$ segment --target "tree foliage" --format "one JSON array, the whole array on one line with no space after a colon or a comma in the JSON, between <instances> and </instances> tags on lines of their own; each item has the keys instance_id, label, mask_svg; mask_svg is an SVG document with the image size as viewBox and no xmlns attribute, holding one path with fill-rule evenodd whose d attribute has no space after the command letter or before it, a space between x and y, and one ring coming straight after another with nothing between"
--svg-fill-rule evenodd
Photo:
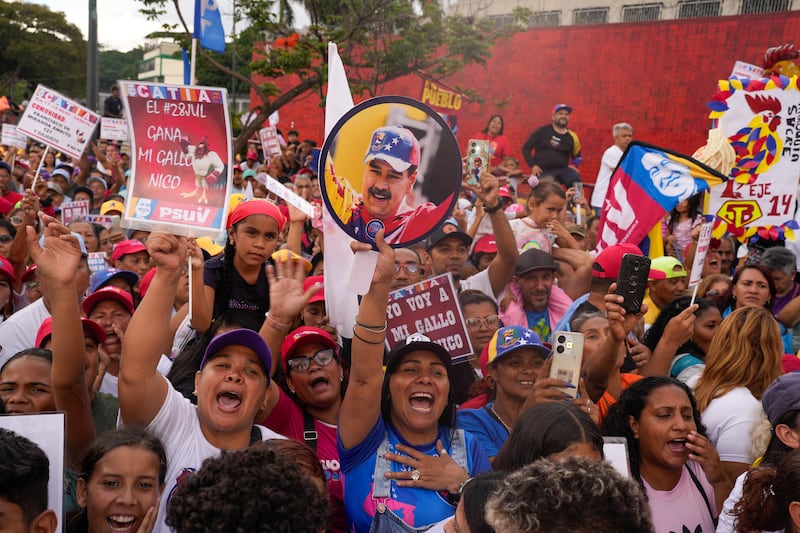
<instances>
[{"instance_id":1,"label":"tree foliage","mask_svg":"<svg viewBox=\"0 0 800 533\"><path fill-rule=\"evenodd\" d=\"M29 91L41 83L70 96L78 98L85 94L86 83L85 70L87 45L78 27L68 22L63 12L52 12L45 6L19 2L0 2L0 91L10 95L12 88L21 86L18 82L25 82ZM17 99L22 95L14 95Z\"/></svg>"},{"instance_id":2,"label":"tree foliage","mask_svg":"<svg viewBox=\"0 0 800 533\"><path fill-rule=\"evenodd\" d=\"M143 58L144 52L143 47L137 47L127 52L123 52L115 50L101 50L98 55L98 68L99 88L101 92L110 92L110 87L121 79L133 80L138 78L138 74L139 64Z\"/></svg>"},{"instance_id":3,"label":"tree foliage","mask_svg":"<svg viewBox=\"0 0 800 533\"><path fill-rule=\"evenodd\" d=\"M405 75L420 71L436 78L451 75L471 63L485 64L490 56L489 50L496 39L509 36L520 29L528 14L526 10L517 9L514 23L499 28L490 20L445 14L436 0L305 0L302 4L310 19L310 26L298 32L283 0L237 0L235 18L246 22L249 29L234 37L235 52L249 67L249 73L239 62L235 71L215 54L198 48L205 62L229 77L236 77L243 85L252 89L264 103L263 111L237 138L234 149L241 152L248 138L270 114L292 100L311 91L321 91L327 77L327 46L330 41L337 43L354 94L375 93L381 84ZM155 20L163 16L169 3L179 12L186 40L190 39L191 28L184 22L192 20L193 13L182 14L178 0L138 0L142 5L141 11ZM299 39L280 46L281 38L285 40L297 31ZM260 84L251 79L251 74L266 78L266 82ZM206 81L198 76L199 84ZM469 94L470 90L458 88Z\"/></svg>"}]
</instances>

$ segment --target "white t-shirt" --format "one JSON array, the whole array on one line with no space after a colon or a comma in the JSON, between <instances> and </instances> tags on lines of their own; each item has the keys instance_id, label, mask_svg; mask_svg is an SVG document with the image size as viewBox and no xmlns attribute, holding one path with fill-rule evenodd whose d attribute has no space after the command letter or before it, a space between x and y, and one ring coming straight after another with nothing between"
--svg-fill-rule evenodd
<instances>
[{"instance_id":1,"label":"white t-shirt","mask_svg":"<svg viewBox=\"0 0 800 533\"><path fill-rule=\"evenodd\" d=\"M655 531L659 533L680 532L714 532L714 525L712 515L717 516L715 493L713 487L707 479L699 464L689 460L686 464L696 476L711 507L711 513L699 489L694 482L686 467L682 467L682 473L679 481L673 489L668 491L654 490L644 479L643 482L648 499Z\"/></svg>"},{"instance_id":2,"label":"white t-shirt","mask_svg":"<svg viewBox=\"0 0 800 533\"><path fill-rule=\"evenodd\" d=\"M499 298L505 288L505 287L497 294L494 293L489 276L488 268L471 276L465 280L460 280L460 287L461 291L468 290L478 290L495 299Z\"/></svg>"},{"instance_id":3,"label":"white t-shirt","mask_svg":"<svg viewBox=\"0 0 800 533\"><path fill-rule=\"evenodd\" d=\"M36 334L43 321L51 315L44 304L43 297L32 304L13 314L0 325L0 367L15 354L22 350L35 347Z\"/></svg>"},{"instance_id":4,"label":"white t-shirt","mask_svg":"<svg viewBox=\"0 0 800 533\"><path fill-rule=\"evenodd\" d=\"M593 191L590 203L592 207L601 208L605 199L613 172L624 152L614 144L606 150L603 155Z\"/></svg>"},{"instance_id":5,"label":"white t-shirt","mask_svg":"<svg viewBox=\"0 0 800 533\"><path fill-rule=\"evenodd\" d=\"M735 529L736 520L732 513L734 507L741 498L743 493L743 485L749 473L745 472L736 478L734 487L724 503L716 530L717 533L735 533ZM779 532L761 532L764 533L781 533Z\"/></svg>"},{"instance_id":6,"label":"white t-shirt","mask_svg":"<svg viewBox=\"0 0 800 533\"><path fill-rule=\"evenodd\" d=\"M160 438L164 446L167 459L167 470L164 491L161 498L158 517L154 531L155 533L171 531L165 524L167 505L170 497L177 487L179 478L187 472L194 472L200 469L205 459L220 455L221 450L208 442L202 432L197 413L197 407L179 393L168 383L167 395L158 413L146 428ZM277 439L284 439L285 437L262 426L256 426L261 432L262 440Z\"/></svg>"},{"instance_id":7,"label":"white t-shirt","mask_svg":"<svg viewBox=\"0 0 800 533\"><path fill-rule=\"evenodd\" d=\"M752 455L752 428L762 420L763 414L761 403L744 387L738 387L725 394L713 400L701 414L702 423L706 426L709 439L714 445L718 452L721 461L751 464L754 459Z\"/></svg>"},{"instance_id":8,"label":"white t-shirt","mask_svg":"<svg viewBox=\"0 0 800 533\"><path fill-rule=\"evenodd\" d=\"M118 377L106 372L104 375L99 392L109 394L115 397L118 397ZM163 375L166 376L171 368L172 361L162 354L158 364L157 370Z\"/></svg>"}]
</instances>

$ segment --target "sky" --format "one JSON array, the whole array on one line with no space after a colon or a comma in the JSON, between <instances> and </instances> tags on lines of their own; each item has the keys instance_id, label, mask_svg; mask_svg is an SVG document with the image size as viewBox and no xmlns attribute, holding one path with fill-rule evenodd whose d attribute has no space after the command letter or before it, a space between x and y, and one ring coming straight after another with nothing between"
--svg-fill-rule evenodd
<instances>
[{"instance_id":1,"label":"sky","mask_svg":"<svg viewBox=\"0 0 800 533\"><path fill-rule=\"evenodd\" d=\"M98 21L98 40L104 48L126 52L139 45L144 44L146 35L152 32L162 30L162 22L150 21L138 11L142 4L134 0L96 0ZM64 12L68 21L77 26L81 31L84 37L88 39L88 0L22 0L28 3L44 4L52 11ZM234 0L218 0L227 36L232 33L232 13ZM191 27L193 23L194 0L180 0L179 2L186 23ZM178 23L178 18L171 0L166 3L168 13L163 22Z\"/></svg>"}]
</instances>

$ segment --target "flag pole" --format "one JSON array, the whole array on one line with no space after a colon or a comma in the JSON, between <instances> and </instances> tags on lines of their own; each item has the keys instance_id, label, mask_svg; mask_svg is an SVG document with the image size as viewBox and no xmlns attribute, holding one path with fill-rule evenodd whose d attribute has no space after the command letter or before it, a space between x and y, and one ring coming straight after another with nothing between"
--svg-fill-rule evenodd
<instances>
[{"instance_id":1,"label":"flag pole","mask_svg":"<svg viewBox=\"0 0 800 533\"><path fill-rule=\"evenodd\" d=\"M193 37L192 42L191 56L190 65L190 77L189 84L194 86L195 82L196 62L197 43L197 39Z\"/></svg>"}]
</instances>

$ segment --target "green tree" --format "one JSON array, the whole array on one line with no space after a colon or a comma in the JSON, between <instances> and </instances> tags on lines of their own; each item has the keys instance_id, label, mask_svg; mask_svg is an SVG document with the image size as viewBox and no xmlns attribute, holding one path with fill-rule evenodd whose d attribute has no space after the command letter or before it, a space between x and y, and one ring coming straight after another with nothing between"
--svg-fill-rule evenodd
<instances>
[{"instance_id":1,"label":"green tree","mask_svg":"<svg viewBox=\"0 0 800 533\"><path fill-rule=\"evenodd\" d=\"M0 74L0 91L7 93L21 81L26 82L28 91L41 83L68 95L78 98L84 96L86 84L85 70L87 45L78 28L66 20L64 13L51 11L45 6L19 2L0 2Z\"/></svg>"},{"instance_id":2,"label":"green tree","mask_svg":"<svg viewBox=\"0 0 800 533\"><path fill-rule=\"evenodd\" d=\"M127 52L123 52L115 50L101 50L98 55L99 85L100 92L109 92L111 86L121 79L129 80L133 80L137 79L139 66L144 54L143 47L137 47Z\"/></svg>"},{"instance_id":3,"label":"green tree","mask_svg":"<svg viewBox=\"0 0 800 533\"><path fill-rule=\"evenodd\" d=\"M237 78L243 87L251 88L264 103L262 112L236 139L234 150L241 153L248 139L270 114L294 99L312 91L320 91L327 78L327 44L337 42L353 94L374 93L382 83L420 70L433 77L446 77L472 63L484 64L490 56L489 50L496 39L509 36L520 29L530 12L517 8L513 23L499 27L492 20L445 14L436 0L304 0L303 6L310 19L310 26L302 32L294 46L269 46L282 37L287 38L296 31L284 0L237 0L235 17L258 30L258 34L243 32L234 38L237 56L243 59L235 71L216 55L198 47L202 59L225 76ZM138 0L142 5L141 11L156 20L163 16L167 5L172 4L179 16L186 42L190 39L191 30L186 21L191 21L194 13L182 14L178 0ZM250 79L255 74L267 78L267 82L259 84ZM244 41L258 37L267 47ZM249 63L249 73L240 65ZM469 89L458 88L469 95Z\"/></svg>"}]
</instances>

